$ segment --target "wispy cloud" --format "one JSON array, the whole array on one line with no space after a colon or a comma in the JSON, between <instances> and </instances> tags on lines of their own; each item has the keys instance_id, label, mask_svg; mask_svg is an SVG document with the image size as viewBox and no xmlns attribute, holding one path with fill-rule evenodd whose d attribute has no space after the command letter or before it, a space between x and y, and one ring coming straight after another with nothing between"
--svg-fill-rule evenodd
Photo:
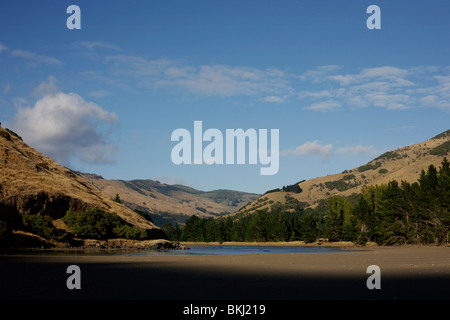
<instances>
[{"instance_id":1,"label":"wispy cloud","mask_svg":"<svg viewBox=\"0 0 450 320\"><path fill-rule=\"evenodd\" d=\"M115 45L108 42L102 41L81 41L76 43L76 44L89 50L93 50L97 48L105 48L110 49L119 50L119 47Z\"/></svg>"},{"instance_id":2,"label":"wispy cloud","mask_svg":"<svg viewBox=\"0 0 450 320\"><path fill-rule=\"evenodd\" d=\"M410 125L406 125L404 126L400 126L387 129L385 130L392 131L404 131L409 130L416 129L416 126Z\"/></svg>"},{"instance_id":3,"label":"wispy cloud","mask_svg":"<svg viewBox=\"0 0 450 320\"><path fill-rule=\"evenodd\" d=\"M321 145L317 140L312 142L307 142L302 145L297 147L294 149L289 149L281 151L280 154L285 156L290 155L296 155L305 156L312 155L321 157L323 161L327 161L329 157L333 152L333 148L332 144Z\"/></svg>"},{"instance_id":4,"label":"wispy cloud","mask_svg":"<svg viewBox=\"0 0 450 320\"><path fill-rule=\"evenodd\" d=\"M346 71L345 66L333 65L320 66L296 75L292 70L286 71L275 68L258 68L246 66L233 66L220 64L200 65L189 64L184 61L168 58L150 58L138 55L117 54L103 57L105 69L89 71L95 78L109 85L132 90L171 90L171 92L223 97L246 96L254 98L256 102L286 104L293 101L294 96L301 102L305 110L324 112L362 108L383 108L390 111L396 111L417 108L432 107L450 111L450 80L449 71L441 67L431 66L403 68L388 65L361 69L351 72ZM99 41L84 41L79 44L89 49L102 47L114 49L114 45ZM88 71L80 74L88 75Z\"/></svg>"},{"instance_id":5,"label":"wispy cloud","mask_svg":"<svg viewBox=\"0 0 450 320\"><path fill-rule=\"evenodd\" d=\"M376 148L372 145L368 146L361 145L347 146L341 147L334 150L333 144L322 144L317 141L307 142L293 149L288 149L280 151L280 155L285 156L316 156L320 157L324 161L328 161L330 157L334 154L338 154L350 157L362 155L366 155L371 157L375 157L389 150L385 148Z\"/></svg>"},{"instance_id":6,"label":"wispy cloud","mask_svg":"<svg viewBox=\"0 0 450 320\"><path fill-rule=\"evenodd\" d=\"M303 74L301 80L313 83L320 82L323 88L319 90L303 90L298 93L298 98L309 102L308 110L323 111L333 110L340 105L350 108L375 107L384 108L388 110L405 110L413 108L432 107L450 110L450 77L444 69L432 66L424 67L401 68L392 66L385 66L370 68L366 68L354 73L341 73L342 69L335 66L326 66L317 68ZM328 88L324 90L323 84L328 84Z\"/></svg>"},{"instance_id":7,"label":"wispy cloud","mask_svg":"<svg viewBox=\"0 0 450 320\"><path fill-rule=\"evenodd\" d=\"M241 95L254 96L271 96L272 101L276 95L289 93L288 81L282 71L273 68L261 69L250 67L236 67L216 64L195 66L183 63L179 61L167 59L149 59L138 56L122 55L106 56L105 61L112 75L120 78L123 82L132 83L142 88L177 88L192 93L210 96L218 96L225 97Z\"/></svg>"},{"instance_id":8,"label":"wispy cloud","mask_svg":"<svg viewBox=\"0 0 450 320\"><path fill-rule=\"evenodd\" d=\"M307 110L319 111L323 112L332 110L340 107L341 105L342 104L333 100L326 100L328 101L318 102L313 104L307 107L304 108Z\"/></svg>"},{"instance_id":9,"label":"wispy cloud","mask_svg":"<svg viewBox=\"0 0 450 320\"><path fill-rule=\"evenodd\" d=\"M52 66L56 66L63 65L61 61L53 57L42 55L37 54L26 50L12 50L11 53L12 56L29 60L31 63L36 64L43 64Z\"/></svg>"},{"instance_id":10,"label":"wispy cloud","mask_svg":"<svg viewBox=\"0 0 450 320\"><path fill-rule=\"evenodd\" d=\"M97 90L89 92L89 96L96 98L102 98L110 95L110 92L103 90Z\"/></svg>"},{"instance_id":11,"label":"wispy cloud","mask_svg":"<svg viewBox=\"0 0 450 320\"><path fill-rule=\"evenodd\" d=\"M6 46L0 43L0 53L4 52L2 51L7 51L8 49Z\"/></svg>"},{"instance_id":12,"label":"wispy cloud","mask_svg":"<svg viewBox=\"0 0 450 320\"><path fill-rule=\"evenodd\" d=\"M282 103L286 100L282 97L278 96L271 95L273 96L268 96L264 98L261 99L262 102L273 103Z\"/></svg>"}]
</instances>

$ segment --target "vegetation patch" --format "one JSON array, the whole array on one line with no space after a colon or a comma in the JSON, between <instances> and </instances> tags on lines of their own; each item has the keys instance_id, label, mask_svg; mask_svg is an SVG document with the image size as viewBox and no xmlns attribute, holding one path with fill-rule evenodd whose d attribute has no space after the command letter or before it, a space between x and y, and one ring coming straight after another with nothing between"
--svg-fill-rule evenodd
<instances>
[{"instance_id":1,"label":"vegetation patch","mask_svg":"<svg viewBox=\"0 0 450 320\"><path fill-rule=\"evenodd\" d=\"M52 217L45 215L26 215L22 214L22 221L24 228L24 230L41 236L47 239L61 240L64 236L65 232L54 227Z\"/></svg>"},{"instance_id":2,"label":"vegetation patch","mask_svg":"<svg viewBox=\"0 0 450 320\"><path fill-rule=\"evenodd\" d=\"M36 167L38 170L41 169L49 170L49 165L47 163L43 162L36 164Z\"/></svg>"},{"instance_id":3,"label":"vegetation patch","mask_svg":"<svg viewBox=\"0 0 450 320\"><path fill-rule=\"evenodd\" d=\"M279 188L274 188L276 189L272 189L265 192L264 195L267 194L275 192L278 192L282 190Z\"/></svg>"},{"instance_id":4,"label":"vegetation patch","mask_svg":"<svg viewBox=\"0 0 450 320\"><path fill-rule=\"evenodd\" d=\"M0 136L4 138L5 138L5 139L10 141L11 139L10 135L7 131L1 130L0 131Z\"/></svg>"},{"instance_id":5,"label":"vegetation patch","mask_svg":"<svg viewBox=\"0 0 450 320\"><path fill-rule=\"evenodd\" d=\"M444 156L448 154L450 150L450 140L449 140L430 150L429 153L433 155L442 156Z\"/></svg>"},{"instance_id":6,"label":"vegetation patch","mask_svg":"<svg viewBox=\"0 0 450 320\"><path fill-rule=\"evenodd\" d=\"M402 157L402 155L395 151L388 151L379 156L380 157L375 158L375 160L392 160L401 159Z\"/></svg>"},{"instance_id":7,"label":"vegetation patch","mask_svg":"<svg viewBox=\"0 0 450 320\"><path fill-rule=\"evenodd\" d=\"M281 187L283 188L278 188L269 190L265 192L265 194L269 194L269 193L281 191L288 192L300 193L303 191L299 185L301 183L305 181L306 180L303 180L291 185L288 185Z\"/></svg>"},{"instance_id":8,"label":"vegetation patch","mask_svg":"<svg viewBox=\"0 0 450 320\"><path fill-rule=\"evenodd\" d=\"M352 174L348 175L346 175L342 178L338 180L325 182L325 186L330 190L332 190L336 189L339 191L344 191L357 186L361 184L360 183L356 181L352 183L350 180L354 179L356 177Z\"/></svg>"},{"instance_id":9,"label":"vegetation patch","mask_svg":"<svg viewBox=\"0 0 450 320\"><path fill-rule=\"evenodd\" d=\"M235 218L203 219L193 216L187 220L183 228L166 225L164 230L171 241L283 241L302 240L308 242L312 242L322 238L332 241L350 241L360 244L374 242L380 245L415 244L450 244L450 220L449 216L450 198L447 196L450 190L450 164L445 157L439 170L431 164L426 173L423 169L417 182L411 184L404 181L400 183L394 180L385 185L364 187L360 194L353 194L349 197L331 196L328 200L322 199L315 209L298 207L293 211L282 205L272 206L272 210L258 210L251 214L239 216ZM285 202L292 202L292 195Z\"/></svg>"},{"instance_id":10,"label":"vegetation patch","mask_svg":"<svg viewBox=\"0 0 450 320\"><path fill-rule=\"evenodd\" d=\"M446 131L439 134L432 138L434 139L438 139L448 137L450 136L450 129Z\"/></svg>"},{"instance_id":11,"label":"vegetation patch","mask_svg":"<svg viewBox=\"0 0 450 320\"><path fill-rule=\"evenodd\" d=\"M369 170L374 170L378 168L382 165L382 163L377 161L375 164L370 164L370 163L359 167L358 170L359 172L363 172Z\"/></svg>"},{"instance_id":12,"label":"vegetation patch","mask_svg":"<svg viewBox=\"0 0 450 320\"><path fill-rule=\"evenodd\" d=\"M79 213L69 210L62 219L70 228L75 235L81 238L94 239L98 239L102 240L112 238L121 238L143 240L148 238L146 231L140 229L129 225L125 222L115 213L108 213L98 209L94 209Z\"/></svg>"}]
</instances>

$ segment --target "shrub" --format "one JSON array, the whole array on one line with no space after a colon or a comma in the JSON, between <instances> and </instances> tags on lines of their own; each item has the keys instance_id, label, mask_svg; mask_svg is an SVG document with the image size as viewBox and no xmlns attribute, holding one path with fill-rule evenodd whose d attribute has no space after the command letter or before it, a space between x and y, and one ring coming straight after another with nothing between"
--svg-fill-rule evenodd
<instances>
[{"instance_id":1,"label":"shrub","mask_svg":"<svg viewBox=\"0 0 450 320\"><path fill-rule=\"evenodd\" d=\"M446 141L438 146L432 149L431 149L429 153L433 155L443 156L448 154L450 150L450 141Z\"/></svg>"},{"instance_id":2,"label":"shrub","mask_svg":"<svg viewBox=\"0 0 450 320\"><path fill-rule=\"evenodd\" d=\"M11 130L7 128L4 129L10 134L16 137L21 140L22 140L22 139L18 134Z\"/></svg>"},{"instance_id":3,"label":"shrub","mask_svg":"<svg viewBox=\"0 0 450 320\"><path fill-rule=\"evenodd\" d=\"M22 222L25 230L30 232L41 236L47 239L58 239L65 233L61 230L59 230L54 227L52 217L45 215L28 215L22 214Z\"/></svg>"},{"instance_id":4,"label":"shrub","mask_svg":"<svg viewBox=\"0 0 450 320\"><path fill-rule=\"evenodd\" d=\"M11 140L10 134L6 131L0 130L0 136L6 139L7 140Z\"/></svg>"},{"instance_id":5,"label":"shrub","mask_svg":"<svg viewBox=\"0 0 450 320\"><path fill-rule=\"evenodd\" d=\"M2 221L0 221L0 245L6 243L11 235L11 231L6 222Z\"/></svg>"},{"instance_id":6,"label":"shrub","mask_svg":"<svg viewBox=\"0 0 450 320\"><path fill-rule=\"evenodd\" d=\"M359 172L363 172L369 170L374 170L380 167L381 166L381 162L377 162L374 164L367 164L359 167L358 170Z\"/></svg>"},{"instance_id":7,"label":"shrub","mask_svg":"<svg viewBox=\"0 0 450 320\"><path fill-rule=\"evenodd\" d=\"M388 170L383 168L384 169L379 169L379 171L377 171L381 174L384 174L388 172Z\"/></svg>"},{"instance_id":8,"label":"shrub","mask_svg":"<svg viewBox=\"0 0 450 320\"><path fill-rule=\"evenodd\" d=\"M336 189L339 191L344 191L356 186L357 186L361 183L357 182L352 183L350 180L348 183L344 181L346 181L352 179L355 177L352 173L351 175L347 175L342 178L338 180L325 182L325 186L330 190Z\"/></svg>"},{"instance_id":9,"label":"shrub","mask_svg":"<svg viewBox=\"0 0 450 320\"><path fill-rule=\"evenodd\" d=\"M299 182L291 185L284 186L282 187L282 191L288 192L301 193L302 191L301 187L299 185L300 183L306 181L304 180L303 180Z\"/></svg>"},{"instance_id":10,"label":"shrub","mask_svg":"<svg viewBox=\"0 0 450 320\"><path fill-rule=\"evenodd\" d=\"M375 158L375 160L385 160L396 159L400 159L401 157L401 156L398 152L392 151L388 151L379 156L380 157Z\"/></svg>"},{"instance_id":11,"label":"shrub","mask_svg":"<svg viewBox=\"0 0 450 320\"><path fill-rule=\"evenodd\" d=\"M267 194L275 192L278 192L282 190L279 188L275 188L277 189L272 189L265 192L264 195Z\"/></svg>"},{"instance_id":12,"label":"shrub","mask_svg":"<svg viewBox=\"0 0 450 320\"><path fill-rule=\"evenodd\" d=\"M147 236L145 231L129 225L124 221L115 213L108 213L99 209L93 209L81 213L77 213L69 210L62 219L71 229L73 233L82 238L103 239L118 237L123 237L129 239L137 239L141 240L146 238Z\"/></svg>"},{"instance_id":13,"label":"shrub","mask_svg":"<svg viewBox=\"0 0 450 320\"><path fill-rule=\"evenodd\" d=\"M154 222L149 213L148 212L137 209L134 210L134 211L147 220L153 223L154 223Z\"/></svg>"}]
</instances>

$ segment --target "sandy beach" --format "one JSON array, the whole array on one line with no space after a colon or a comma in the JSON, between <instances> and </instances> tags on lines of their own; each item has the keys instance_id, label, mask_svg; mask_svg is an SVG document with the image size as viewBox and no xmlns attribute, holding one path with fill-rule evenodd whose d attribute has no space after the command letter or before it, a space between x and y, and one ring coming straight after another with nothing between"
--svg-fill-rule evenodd
<instances>
[{"instance_id":1,"label":"sandy beach","mask_svg":"<svg viewBox=\"0 0 450 320\"><path fill-rule=\"evenodd\" d=\"M248 255L186 256L143 256L68 254L17 254L0 256L0 299L5 300L20 300L24 299L41 300L55 299L60 300L74 299L91 300L417 300L450 300L450 247L407 246L403 247L355 247L341 248L351 251L327 253L268 254ZM66 272L68 265L78 265L81 271L81 290L69 290L65 283L69 276ZM366 268L371 265L379 266L381 273L381 289L368 289L366 282L369 275Z\"/></svg>"}]
</instances>

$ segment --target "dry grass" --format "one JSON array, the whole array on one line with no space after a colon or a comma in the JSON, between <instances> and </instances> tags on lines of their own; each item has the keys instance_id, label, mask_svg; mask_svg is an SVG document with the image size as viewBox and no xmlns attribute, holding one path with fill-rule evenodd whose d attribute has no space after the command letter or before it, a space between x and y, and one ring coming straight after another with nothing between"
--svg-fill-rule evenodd
<instances>
[{"instance_id":1,"label":"dry grass","mask_svg":"<svg viewBox=\"0 0 450 320\"><path fill-rule=\"evenodd\" d=\"M70 198L73 203L84 203L86 207L97 208L110 212L114 212L127 222L141 229L153 229L158 228L153 224L123 205L112 201L109 197L95 188L86 181L51 159L43 155L16 137L11 135L10 140L0 137L0 203L10 204L16 204L24 200L27 196L34 197L41 193L53 196L61 196ZM0 128L0 132L5 130Z\"/></svg>"},{"instance_id":2,"label":"dry grass","mask_svg":"<svg viewBox=\"0 0 450 320\"><path fill-rule=\"evenodd\" d=\"M314 208L319 200L326 199L333 195L349 196L354 193L359 193L363 186L387 184L390 180L406 181L411 183L417 181L422 169L426 170L431 163L436 167L440 166L444 156L437 156L428 153L431 149L447 141L450 141L450 135L444 135L436 139L431 139L424 142L401 148L393 151L400 156L398 158L374 160L368 163L375 164L378 160L382 164L374 170L370 170L359 172L358 167L342 173L319 177L304 181L300 185L303 191L300 193L289 192L290 195L301 202L305 202ZM266 209L270 210L272 204L270 200L284 204L286 192L274 192L262 196L246 207L245 210L252 212L257 209ZM350 174L356 177L348 181L359 185L340 192L336 189L330 190L324 183L339 180ZM264 205L258 205L258 200L265 197L269 198ZM388 173L380 173L379 169L385 169Z\"/></svg>"}]
</instances>

